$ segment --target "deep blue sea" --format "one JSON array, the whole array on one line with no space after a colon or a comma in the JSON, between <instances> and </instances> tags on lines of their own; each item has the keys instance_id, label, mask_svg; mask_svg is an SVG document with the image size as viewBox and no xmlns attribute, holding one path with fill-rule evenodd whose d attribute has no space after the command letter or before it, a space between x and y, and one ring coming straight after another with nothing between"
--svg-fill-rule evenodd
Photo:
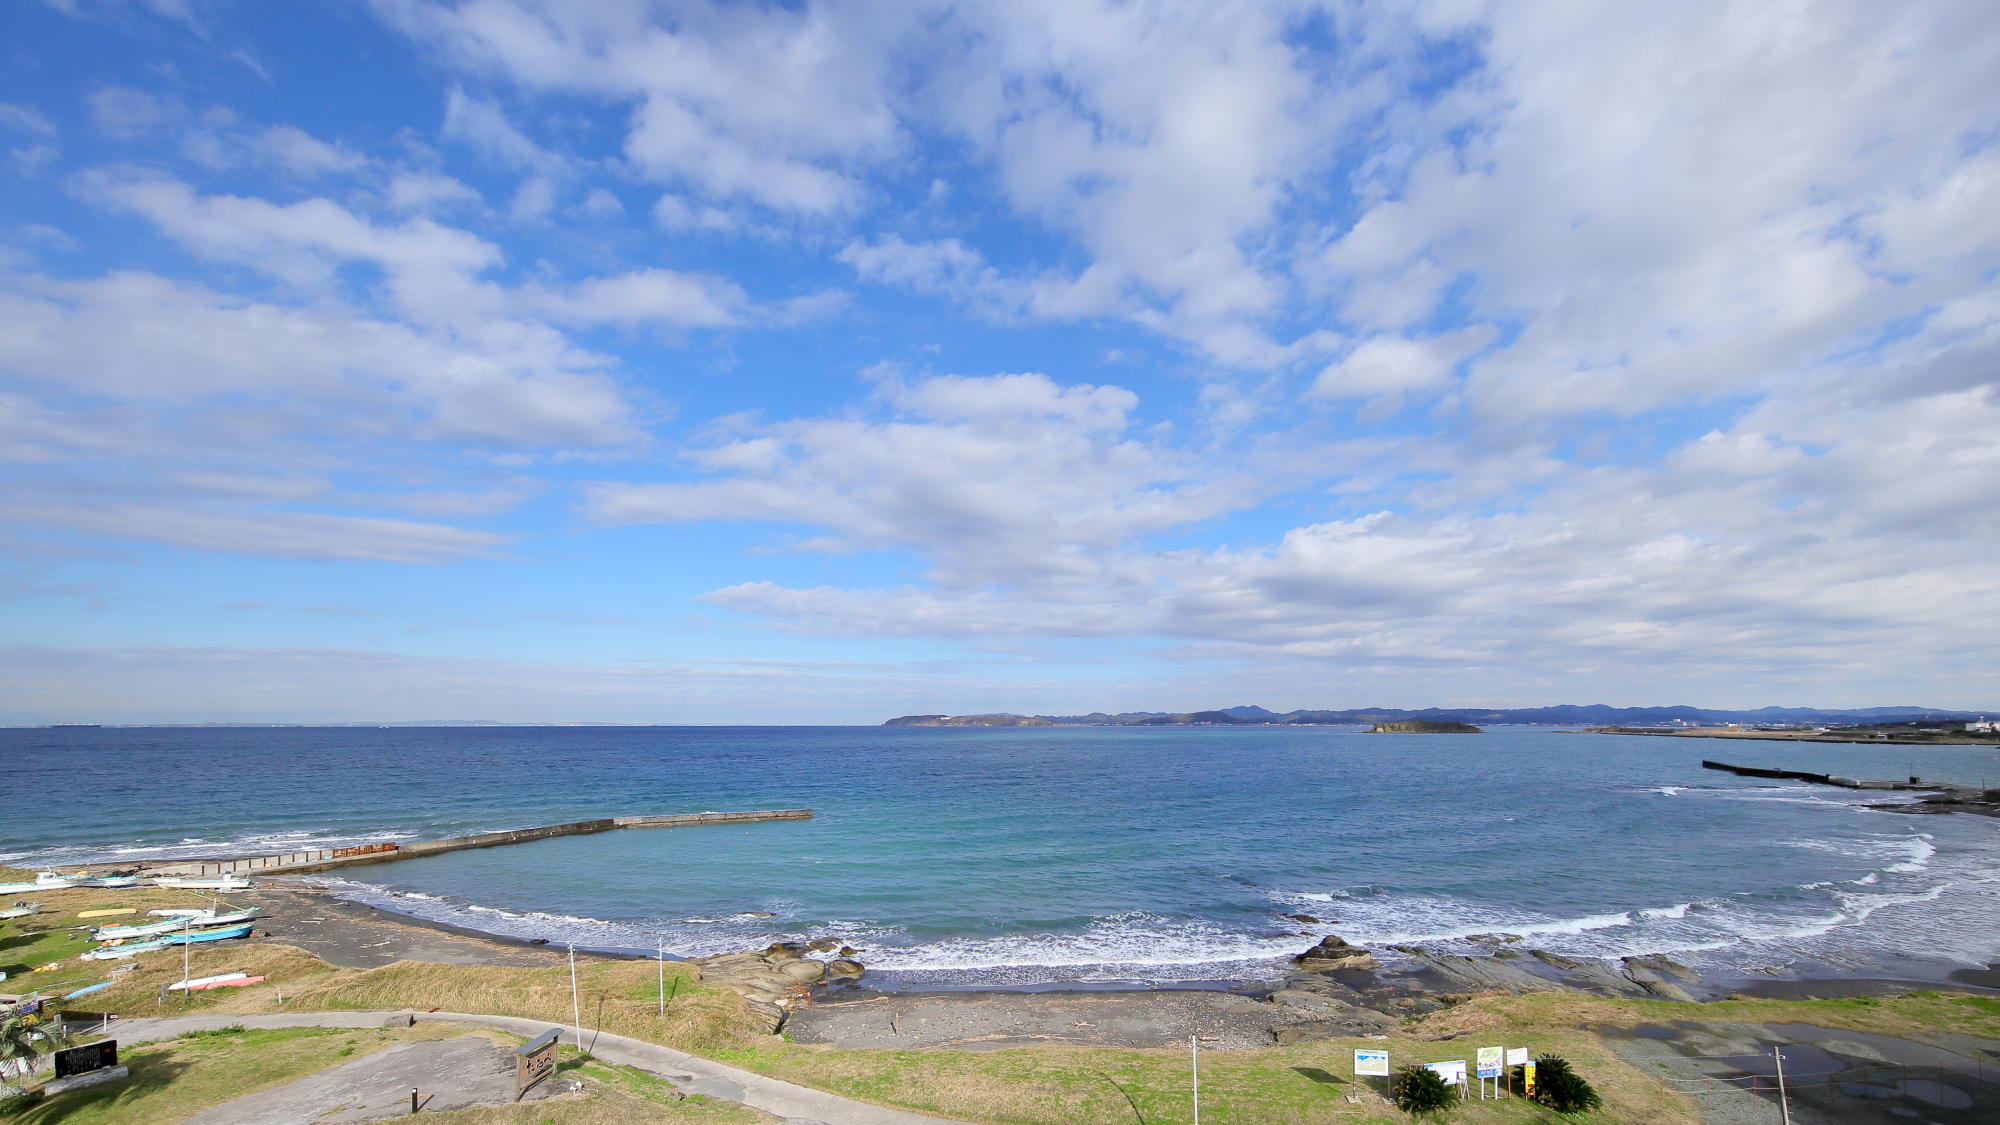
<instances>
[{"instance_id":1,"label":"deep blue sea","mask_svg":"<svg viewBox=\"0 0 2000 1125\"><path fill-rule=\"evenodd\" d=\"M1882 971L1934 976L2000 956L2000 819L1890 814L1858 807L1886 795L1744 779L1698 768L1701 757L1866 776L2000 783L2000 753L1990 748L1904 748L1633 738L1505 727L1479 735L1373 735L1336 728L758 728L0 729L0 773L13 800L0 823L0 861L15 865L263 851L387 838L420 838L612 815L812 807L812 821L605 833L352 869L327 883L362 902L511 935L695 956L799 936L838 936L866 949L872 980L909 986L1213 980L1265 977L1324 932L1362 944L1456 944L1469 935L1504 930L1573 957L1668 952L1706 969L1825 975Z\"/></svg>"}]
</instances>

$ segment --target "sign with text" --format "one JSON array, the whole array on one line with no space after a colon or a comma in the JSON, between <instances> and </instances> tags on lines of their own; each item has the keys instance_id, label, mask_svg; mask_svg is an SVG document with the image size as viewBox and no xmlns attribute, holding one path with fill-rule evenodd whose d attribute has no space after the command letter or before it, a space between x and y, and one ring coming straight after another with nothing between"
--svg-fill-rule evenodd
<instances>
[{"instance_id":1,"label":"sign with text","mask_svg":"<svg viewBox=\"0 0 2000 1125\"><path fill-rule=\"evenodd\" d=\"M1464 1086L1467 1080L1467 1064L1465 1060L1457 1060L1425 1064L1427 1068L1438 1074L1447 1085Z\"/></svg>"},{"instance_id":2,"label":"sign with text","mask_svg":"<svg viewBox=\"0 0 2000 1125\"><path fill-rule=\"evenodd\" d=\"M1382 1050L1365 1050L1357 1049L1354 1053L1354 1075L1359 1076L1372 1076L1387 1077L1390 1073L1389 1052Z\"/></svg>"},{"instance_id":3,"label":"sign with text","mask_svg":"<svg viewBox=\"0 0 2000 1125\"><path fill-rule=\"evenodd\" d=\"M515 1050L517 1087L516 1100L523 1096L528 1090L554 1073L557 1060L557 1044L562 1029L551 1029Z\"/></svg>"},{"instance_id":4,"label":"sign with text","mask_svg":"<svg viewBox=\"0 0 2000 1125\"><path fill-rule=\"evenodd\" d=\"M1524 1095L1532 1097L1536 1088L1536 1064L1532 1061L1524 1064L1523 1073L1523 1091Z\"/></svg>"},{"instance_id":5,"label":"sign with text","mask_svg":"<svg viewBox=\"0 0 2000 1125\"><path fill-rule=\"evenodd\" d=\"M54 1056L55 1076L60 1079L118 1065L116 1040L105 1040L99 1042L57 1051Z\"/></svg>"},{"instance_id":6,"label":"sign with text","mask_svg":"<svg viewBox=\"0 0 2000 1125\"><path fill-rule=\"evenodd\" d=\"M1505 1051L1503 1047L1483 1047L1476 1050L1476 1076L1482 1079L1495 1078L1499 1077Z\"/></svg>"},{"instance_id":7,"label":"sign with text","mask_svg":"<svg viewBox=\"0 0 2000 1125\"><path fill-rule=\"evenodd\" d=\"M1529 1050L1525 1048L1508 1049L1506 1061L1508 1066L1520 1066L1529 1063Z\"/></svg>"}]
</instances>

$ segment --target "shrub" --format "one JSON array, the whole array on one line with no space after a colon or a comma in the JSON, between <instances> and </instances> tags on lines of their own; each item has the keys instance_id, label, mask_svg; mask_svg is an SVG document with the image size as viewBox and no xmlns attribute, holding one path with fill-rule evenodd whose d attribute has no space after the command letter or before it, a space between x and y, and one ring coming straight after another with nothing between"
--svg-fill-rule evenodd
<instances>
[{"instance_id":1,"label":"shrub","mask_svg":"<svg viewBox=\"0 0 2000 1125\"><path fill-rule=\"evenodd\" d=\"M1451 1088L1438 1073L1422 1066L1409 1066L1400 1071L1393 1084L1392 1097L1398 1108L1414 1115L1420 1116L1445 1112L1454 1106L1458 1100Z\"/></svg>"},{"instance_id":2,"label":"shrub","mask_svg":"<svg viewBox=\"0 0 2000 1125\"><path fill-rule=\"evenodd\" d=\"M1575 1071L1566 1059L1559 1056L1544 1056L1536 1060L1535 1091L1531 1096L1534 1101L1560 1114L1576 1114L1600 1109L1603 1101L1587 1080ZM1524 1068L1516 1067L1514 1071L1515 1089L1521 1089L1524 1083Z\"/></svg>"}]
</instances>

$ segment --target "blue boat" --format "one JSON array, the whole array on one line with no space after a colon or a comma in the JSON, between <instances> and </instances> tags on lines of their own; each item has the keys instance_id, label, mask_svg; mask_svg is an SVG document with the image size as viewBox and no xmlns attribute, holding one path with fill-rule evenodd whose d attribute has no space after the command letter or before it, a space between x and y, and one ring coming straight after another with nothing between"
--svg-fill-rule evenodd
<instances>
[{"instance_id":1,"label":"blue boat","mask_svg":"<svg viewBox=\"0 0 2000 1125\"><path fill-rule=\"evenodd\" d=\"M62 999L66 1000L72 999L108 988L112 985L113 981L107 980L102 982L80 988L65 994Z\"/></svg>"},{"instance_id":2,"label":"blue boat","mask_svg":"<svg viewBox=\"0 0 2000 1125\"><path fill-rule=\"evenodd\" d=\"M246 937L250 935L252 928L250 922L239 925L206 930L196 930L189 932L168 934L159 939L164 945L179 945Z\"/></svg>"}]
</instances>

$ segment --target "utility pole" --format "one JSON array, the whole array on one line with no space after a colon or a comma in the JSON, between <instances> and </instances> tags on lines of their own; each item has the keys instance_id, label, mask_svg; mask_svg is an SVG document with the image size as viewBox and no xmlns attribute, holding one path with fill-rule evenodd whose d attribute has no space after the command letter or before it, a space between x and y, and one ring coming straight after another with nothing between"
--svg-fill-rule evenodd
<instances>
[{"instance_id":1,"label":"utility pole","mask_svg":"<svg viewBox=\"0 0 2000 1125\"><path fill-rule=\"evenodd\" d=\"M658 1006L660 1019L664 1017L665 1001L664 976L664 934L658 936L658 950L656 959L658 968L659 982L658 986L659 992Z\"/></svg>"},{"instance_id":2,"label":"utility pole","mask_svg":"<svg viewBox=\"0 0 2000 1125\"><path fill-rule=\"evenodd\" d=\"M1193 1117L1194 1125L1200 1125L1200 1109L1198 1055L1197 1037L1190 1034L1191 1069L1193 1088Z\"/></svg>"},{"instance_id":3,"label":"utility pole","mask_svg":"<svg viewBox=\"0 0 2000 1125\"><path fill-rule=\"evenodd\" d=\"M583 1048L580 1023L580 1003L578 995L574 942L565 942L568 947L570 978L572 989L573 1025L575 1044L580 1052Z\"/></svg>"},{"instance_id":4,"label":"utility pole","mask_svg":"<svg viewBox=\"0 0 2000 1125\"><path fill-rule=\"evenodd\" d=\"M191 955L191 929L194 915L188 915L184 923L183 947L184 955L184 972L182 985L183 999L186 999L190 977Z\"/></svg>"},{"instance_id":5,"label":"utility pole","mask_svg":"<svg viewBox=\"0 0 2000 1125\"><path fill-rule=\"evenodd\" d=\"M1783 1125L1790 1125L1788 1102L1785 1089L1782 1065L1782 1055L1779 1048L1774 1046L1773 1053L1776 1070L1776 1078Z\"/></svg>"}]
</instances>

